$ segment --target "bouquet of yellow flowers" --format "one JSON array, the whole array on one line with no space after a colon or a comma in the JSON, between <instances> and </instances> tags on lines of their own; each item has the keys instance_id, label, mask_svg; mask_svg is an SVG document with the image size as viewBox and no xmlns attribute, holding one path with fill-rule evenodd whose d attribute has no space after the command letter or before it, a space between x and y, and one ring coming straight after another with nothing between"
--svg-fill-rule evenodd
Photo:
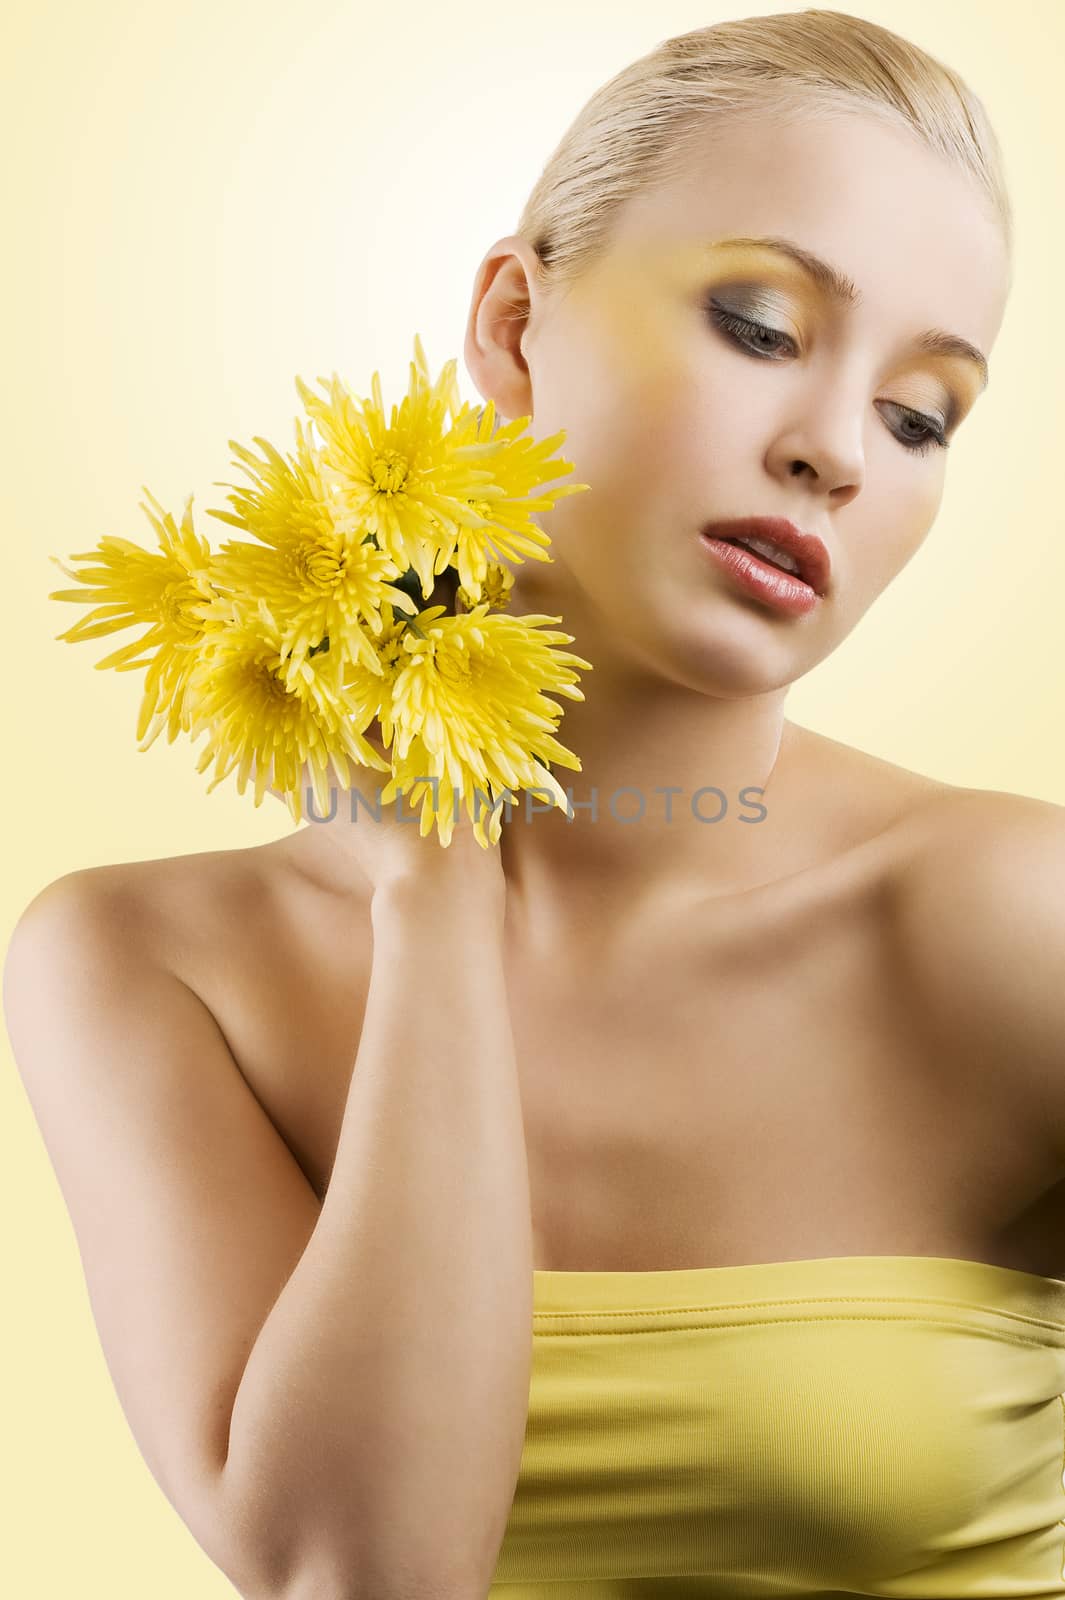
<instances>
[{"instance_id":1,"label":"bouquet of yellow flowers","mask_svg":"<svg viewBox=\"0 0 1065 1600\"><path fill-rule=\"evenodd\" d=\"M216 763L208 793L236 767L238 792L243 794L254 767L256 807L270 785L282 792L295 822L301 820L300 777L306 763L319 815L327 811L330 766L341 790L351 787L347 758L391 775L379 801L407 794L424 838L436 825L441 846L449 845L461 801L482 847L500 841L499 799L533 787L570 815L568 799L545 763L581 770L580 760L552 737L563 711L547 694L583 700L574 669L592 664L557 648L573 636L543 628L562 617L507 614L512 575L499 558L548 560L549 537L529 517L589 485L575 484L530 494L573 466L551 455L565 433L540 442L521 436L530 417L497 427L494 408L460 404L453 359L432 385L418 335L407 394L386 423L378 373L373 374L371 400L357 401L335 373L322 396L295 379L309 422L296 418L296 454L286 458L257 435L263 458L229 440L253 487L228 484L233 511L208 511L259 541L228 540L217 553L194 530L190 494L179 528L145 487L158 553L113 535L71 561L94 563L77 572L51 555L50 560L87 589L54 591L48 598L97 604L81 621L55 637L72 643L143 624L148 631L96 663L96 668L147 669L136 737L145 751L162 731L207 737L196 771ZM449 571L457 581L454 614L444 604L419 608ZM385 757L363 736L373 722L380 727Z\"/></svg>"}]
</instances>

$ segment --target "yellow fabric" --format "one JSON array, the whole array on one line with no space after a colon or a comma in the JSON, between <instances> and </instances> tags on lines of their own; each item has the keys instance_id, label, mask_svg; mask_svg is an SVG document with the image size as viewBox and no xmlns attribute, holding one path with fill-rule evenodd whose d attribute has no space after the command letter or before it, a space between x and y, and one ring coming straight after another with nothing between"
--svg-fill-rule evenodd
<instances>
[{"instance_id":1,"label":"yellow fabric","mask_svg":"<svg viewBox=\"0 0 1065 1600\"><path fill-rule=\"evenodd\" d=\"M895 1596L916 1600L1065 1595L1065 1281L968 1260L917 1256L847 1256L748 1265L640 1272L535 1272L533 1358L524 1453L490 1594L502 1600L743 1600L751 1597Z\"/></svg>"}]
</instances>

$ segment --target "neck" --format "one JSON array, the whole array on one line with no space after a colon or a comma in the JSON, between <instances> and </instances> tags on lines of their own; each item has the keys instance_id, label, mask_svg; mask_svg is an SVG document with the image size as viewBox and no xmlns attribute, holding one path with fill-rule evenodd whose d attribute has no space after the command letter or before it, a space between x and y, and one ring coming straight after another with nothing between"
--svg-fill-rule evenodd
<instances>
[{"instance_id":1,"label":"neck","mask_svg":"<svg viewBox=\"0 0 1065 1600\"><path fill-rule=\"evenodd\" d=\"M508 813L504 807L501 847L510 901L527 911L558 902L558 886L564 886L566 904L577 911L593 905L602 913L633 914L641 905L690 891L733 893L786 873L795 844L799 785L814 738L782 715L786 688L725 698L668 678L637 661L628 646L620 647L579 593L568 592L565 605L516 577L509 609L514 616L539 612L563 617L562 628L573 636L572 650L595 665L581 674L582 701L566 701L556 739L581 759L580 772L555 763L551 772L572 803L573 820L544 796L521 793Z\"/></svg>"}]
</instances>

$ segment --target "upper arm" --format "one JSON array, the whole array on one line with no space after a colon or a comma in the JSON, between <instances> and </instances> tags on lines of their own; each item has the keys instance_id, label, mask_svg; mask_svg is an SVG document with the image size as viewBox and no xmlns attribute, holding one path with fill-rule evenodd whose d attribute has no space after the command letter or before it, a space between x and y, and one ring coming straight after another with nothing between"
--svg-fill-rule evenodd
<instances>
[{"instance_id":1,"label":"upper arm","mask_svg":"<svg viewBox=\"0 0 1065 1600\"><path fill-rule=\"evenodd\" d=\"M252 1538L224 1498L224 1470L233 1401L255 1338L309 1241L321 1207L309 1183L242 1076L213 1015L195 993L150 954L123 917L121 899L92 872L70 874L47 887L21 914L4 965L4 1009L15 1058L72 1221L99 1338L123 1412L153 1476L207 1554L239 1586L251 1580Z\"/></svg>"},{"instance_id":2,"label":"upper arm","mask_svg":"<svg viewBox=\"0 0 1065 1600\"><path fill-rule=\"evenodd\" d=\"M910 871L902 901L901 937L913 996L935 1043L1012 1075L1020 1090L1030 1091L1065 1159L1065 808L1022 796L978 792L946 808L932 845Z\"/></svg>"}]
</instances>

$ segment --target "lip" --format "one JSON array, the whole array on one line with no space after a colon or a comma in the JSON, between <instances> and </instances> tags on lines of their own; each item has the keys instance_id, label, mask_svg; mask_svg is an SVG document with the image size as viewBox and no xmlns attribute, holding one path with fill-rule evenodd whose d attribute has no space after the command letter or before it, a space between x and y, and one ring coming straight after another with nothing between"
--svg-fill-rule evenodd
<instances>
[{"instance_id":1,"label":"lip","mask_svg":"<svg viewBox=\"0 0 1065 1600\"><path fill-rule=\"evenodd\" d=\"M716 521L704 525L700 532L702 546L751 593L792 614L805 614L827 593L831 572L831 564L827 546L815 535L802 532L788 519L773 517L746 517ZM745 536L759 537L776 545L795 560L799 567L799 574L787 573L760 559L754 553L724 541Z\"/></svg>"}]
</instances>

